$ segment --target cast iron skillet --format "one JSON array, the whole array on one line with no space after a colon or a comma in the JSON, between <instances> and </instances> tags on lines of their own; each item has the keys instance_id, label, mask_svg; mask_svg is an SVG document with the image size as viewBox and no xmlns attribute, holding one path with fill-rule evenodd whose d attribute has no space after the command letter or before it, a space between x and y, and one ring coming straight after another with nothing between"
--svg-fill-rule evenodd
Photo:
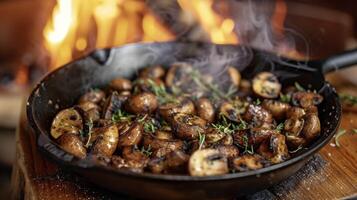
<instances>
[{"instance_id":1,"label":"cast iron skillet","mask_svg":"<svg viewBox=\"0 0 357 200\"><path fill-rule=\"evenodd\" d=\"M303 166L308 160L313 155L329 141L336 131L339 125L341 116L341 107L335 89L324 80L323 74L336 69L352 65L357 63L357 51L349 52L335 56L323 61L301 62L286 59L263 51L255 50L242 46L220 45L193 43L168 42L168 43L133 44L116 48L97 50L88 56L68 64L50 73L35 87L28 100L27 107L27 113L28 119L38 139L38 148L60 165L73 171L100 186L114 191L136 197L157 199L165 197L167 199L228 197L246 194L272 186L293 174ZM307 148L303 150L288 161L258 170L218 176L202 177L193 177L182 175L158 175L147 173L139 174L123 170L112 170L108 168L94 165L89 158L85 160L78 160L58 147L49 136L49 132L52 120L59 110L72 106L80 96L92 88L105 86L112 79L119 76L130 78L134 76L139 68L155 65L167 66L178 61L191 62L200 67L208 67L229 64L237 67L246 78L250 78L259 71L273 71L279 78L283 85L292 84L297 81L305 87L317 91L324 96L324 100L319 109L322 131L322 135Z\"/></svg>"}]
</instances>

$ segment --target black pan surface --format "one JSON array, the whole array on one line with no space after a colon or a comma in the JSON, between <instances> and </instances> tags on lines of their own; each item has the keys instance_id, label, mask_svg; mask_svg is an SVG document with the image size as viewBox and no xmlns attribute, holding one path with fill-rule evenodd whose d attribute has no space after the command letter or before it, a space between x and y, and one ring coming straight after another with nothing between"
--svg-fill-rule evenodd
<instances>
[{"instance_id":1,"label":"black pan surface","mask_svg":"<svg viewBox=\"0 0 357 200\"><path fill-rule=\"evenodd\" d=\"M220 45L193 43L167 42L169 43L160 43L133 44L116 48L98 50L87 56L66 65L50 73L35 87L28 100L27 107L27 113L28 119L38 139L38 146L42 152L60 165L73 171L99 186L121 193L136 197L156 199L181 199L230 197L254 192L271 186L290 176L300 169L309 159L313 155L329 141L337 130L341 116L341 108L338 97L333 87L325 81L322 72L326 72L355 63L357 56L346 58L346 54L323 62L316 61L312 62L299 62L281 58L276 55L242 46ZM147 173L139 174L123 170L114 170L101 166L96 166L89 159L79 160L64 151L51 140L49 132L52 120L59 110L72 106L81 95L93 88L103 87L114 78L119 76L130 78L136 75L138 69L149 66L158 65L168 66L176 62L191 62L197 66L209 68L218 65L232 65L237 67L245 77L249 78L261 71L273 71L284 85L293 84L296 80L305 87L317 91L324 96L324 101L319 107L322 131L321 137L312 143L310 147L301 151L288 161L258 170L226 175L205 177L192 177L184 175L158 175ZM339 61L343 56L343 61Z\"/></svg>"}]
</instances>

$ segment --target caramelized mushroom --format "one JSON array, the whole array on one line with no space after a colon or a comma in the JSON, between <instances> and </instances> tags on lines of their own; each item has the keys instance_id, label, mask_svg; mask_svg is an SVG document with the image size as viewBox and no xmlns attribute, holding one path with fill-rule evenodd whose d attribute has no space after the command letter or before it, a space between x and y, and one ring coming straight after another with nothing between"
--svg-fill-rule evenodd
<instances>
[{"instance_id":1,"label":"caramelized mushroom","mask_svg":"<svg viewBox=\"0 0 357 200\"><path fill-rule=\"evenodd\" d=\"M306 114L305 113L304 109L303 109L299 107L290 107L287 112L286 115L287 118L293 118L297 119L302 117Z\"/></svg>"},{"instance_id":2,"label":"caramelized mushroom","mask_svg":"<svg viewBox=\"0 0 357 200\"><path fill-rule=\"evenodd\" d=\"M270 160L273 164L280 163L286 160L290 157L288 150L288 148L285 142L285 136L281 134L273 134L270 139L270 147L272 150L274 155Z\"/></svg>"},{"instance_id":3,"label":"caramelized mushroom","mask_svg":"<svg viewBox=\"0 0 357 200\"><path fill-rule=\"evenodd\" d=\"M96 121L100 119L100 109L101 109L97 104L87 101L89 102L84 102L79 105L80 108L87 113L88 117L92 122Z\"/></svg>"},{"instance_id":4,"label":"caramelized mushroom","mask_svg":"<svg viewBox=\"0 0 357 200\"><path fill-rule=\"evenodd\" d=\"M284 124L284 131L288 133L289 133L289 135L299 136L303 128L305 123L303 119L291 118L289 119L287 119Z\"/></svg>"},{"instance_id":5,"label":"caramelized mushroom","mask_svg":"<svg viewBox=\"0 0 357 200\"><path fill-rule=\"evenodd\" d=\"M219 110L219 114L222 115L228 119L232 121L239 122L241 121L241 115L245 110L245 106L243 103L238 105L234 105L233 103L227 102L223 102L220 107Z\"/></svg>"},{"instance_id":6,"label":"caramelized mushroom","mask_svg":"<svg viewBox=\"0 0 357 200\"><path fill-rule=\"evenodd\" d=\"M143 125L139 122L132 122L134 123L129 126L125 126L121 129L119 130L119 134L121 139L119 140L118 147L120 147L138 145L142 138L143 134Z\"/></svg>"},{"instance_id":7,"label":"caramelized mushroom","mask_svg":"<svg viewBox=\"0 0 357 200\"><path fill-rule=\"evenodd\" d=\"M153 151L158 150L162 148L168 149L172 151L175 150L181 150L184 148L184 144L183 141L175 139L169 140L163 139L159 139L149 135L145 135L143 139L143 145L145 148L149 148L150 147Z\"/></svg>"},{"instance_id":8,"label":"caramelized mushroom","mask_svg":"<svg viewBox=\"0 0 357 200\"><path fill-rule=\"evenodd\" d=\"M103 111L103 118L111 120L113 116L115 113L116 112L121 109L125 102L126 102L128 98L129 97L124 95L120 95L115 91L111 93L111 94L106 100Z\"/></svg>"},{"instance_id":9,"label":"caramelized mushroom","mask_svg":"<svg viewBox=\"0 0 357 200\"><path fill-rule=\"evenodd\" d=\"M229 159L232 159L239 156L239 150L236 146L232 145L219 145L219 146L215 148L226 157Z\"/></svg>"},{"instance_id":10,"label":"caramelized mushroom","mask_svg":"<svg viewBox=\"0 0 357 200\"><path fill-rule=\"evenodd\" d=\"M306 108L313 105L317 105L321 103L323 101L323 97L322 96L318 94L313 92L308 92L301 91L293 93L292 98L292 103L296 106L301 106L302 108Z\"/></svg>"},{"instance_id":11,"label":"caramelized mushroom","mask_svg":"<svg viewBox=\"0 0 357 200\"><path fill-rule=\"evenodd\" d=\"M264 160L261 156L255 155L243 155L243 156L233 159L232 164L233 169L240 172L252 170L256 170L264 167Z\"/></svg>"},{"instance_id":12,"label":"caramelized mushroom","mask_svg":"<svg viewBox=\"0 0 357 200\"><path fill-rule=\"evenodd\" d=\"M57 114L52 123L51 130L51 136L55 139L59 138L61 135L66 134L71 134L78 135L79 133L83 128L83 120L79 112L73 108L69 108L61 111Z\"/></svg>"},{"instance_id":13,"label":"caramelized mushroom","mask_svg":"<svg viewBox=\"0 0 357 200\"><path fill-rule=\"evenodd\" d=\"M275 98L279 96L281 89L281 85L278 80L278 79L274 74L267 72L261 72L254 77L252 83L253 81L253 91L258 95L261 97L266 98Z\"/></svg>"},{"instance_id":14,"label":"caramelized mushroom","mask_svg":"<svg viewBox=\"0 0 357 200\"><path fill-rule=\"evenodd\" d=\"M201 98L197 100L196 105L197 115L201 118L205 120L210 123L214 121L215 113L214 108L212 104L209 99L205 98Z\"/></svg>"},{"instance_id":15,"label":"caramelized mushroom","mask_svg":"<svg viewBox=\"0 0 357 200\"><path fill-rule=\"evenodd\" d=\"M230 81L231 79L232 85L239 87L238 86L240 85L241 77L240 73L239 72L236 68L232 67L228 67L227 71L229 76L230 76Z\"/></svg>"},{"instance_id":16,"label":"caramelized mushroom","mask_svg":"<svg viewBox=\"0 0 357 200\"><path fill-rule=\"evenodd\" d=\"M204 134L205 132L206 125L206 121L198 117L198 116L180 113L178 113L173 116L172 127L173 130L175 134L178 138L191 140L189 139L194 139L198 138L200 134Z\"/></svg>"},{"instance_id":17,"label":"caramelized mushroom","mask_svg":"<svg viewBox=\"0 0 357 200\"><path fill-rule=\"evenodd\" d=\"M81 96L79 100L79 104L90 101L90 102L95 103L99 103L105 98L105 94L102 90L96 89L94 90L92 90L86 93L82 96Z\"/></svg>"},{"instance_id":18,"label":"caramelized mushroom","mask_svg":"<svg viewBox=\"0 0 357 200\"><path fill-rule=\"evenodd\" d=\"M321 130L320 121L317 115L315 114L309 114L304 117L305 123L305 124L302 131L303 134L305 139L308 141L312 141L314 139L318 136L319 136Z\"/></svg>"},{"instance_id":19,"label":"caramelized mushroom","mask_svg":"<svg viewBox=\"0 0 357 200\"><path fill-rule=\"evenodd\" d=\"M163 77L165 74L165 69L164 71L163 67L159 66L152 66L154 67L150 67L142 69L139 74L139 77L148 78L155 78L159 79Z\"/></svg>"},{"instance_id":20,"label":"caramelized mushroom","mask_svg":"<svg viewBox=\"0 0 357 200\"><path fill-rule=\"evenodd\" d=\"M172 133L167 131L157 130L155 133L155 137L158 139L169 140L173 139L173 135Z\"/></svg>"},{"instance_id":21,"label":"caramelized mushroom","mask_svg":"<svg viewBox=\"0 0 357 200\"><path fill-rule=\"evenodd\" d=\"M132 88L132 84L130 80L123 78L117 78L113 80L112 80L109 85L110 88L115 90L118 91L130 91Z\"/></svg>"},{"instance_id":22,"label":"caramelized mushroom","mask_svg":"<svg viewBox=\"0 0 357 200\"><path fill-rule=\"evenodd\" d=\"M93 146L92 152L95 154L101 154L110 157L115 151L116 150L119 139L118 130L116 125L111 125L111 126L104 128L102 134L98 136L97 135L97 140L95 142Z\"/></svg>"},{"instance_id":23,"label":"caramelized mushroom","mask_svg":"<svg viewBox=\"0 0 357 200\"><path fill-rule=\"evenodd\" d=\"M195 110L195 109L194 105L192 101L186 98L179 98L177 103L167 103L160 106L159 107L159 112L160 116L164 118L165 120L170 122L173 115L177 113L192 114L194 114Z\"/></svg>"},{"instance_id":24,"label":"caramelized mushroom","mask_svg":"<svg viewBox=\"0 0 357 200\"><path fill-rule=\"evenodd\" d=\"M260 127L266 123L266 124L270 124L273 123L273 117L271 113L265 109L258 105L249 104L248 108L242 117L243 117L243 119L251 123L253 127Z\"/></svg>"},{"instance_id":25,"label":"caramelized mushroom","mask_svg":"<svg viewBox=\"0 0 357 200\"><path fill-rule=\"evenodd\" d=\"M136 147L134 146L126 146L128 147L124 147L122 151L122 155L126 163L128 163L128 166L132 168L136 168L132 171L143 171L149 161L149 159L147 155L146 155Z\"/></svg>"},{"instance_id":26,"label":"caramelized mushroom","mask_svg":"<svg viewBox=\"0 0 357 200\"><path fill-rule=\"evenodd\" d=\"M147 92L143 92L145 93L141 93L134 95L132 95L128 100L126 105L126 109L130 112L136 114L151 113L156 110L156 109L158 106L158 102L156 97L154 94Z\"/></svg>"},{"instance_id":27,"label":"caramelized mushroom","mask_svg":"<svg viewBox=\"0 0 357 200\"><path fill-rule=\"evenodd\" d=\"M279 120L283 119L285 116L290 107L290 105L289 104L274 100L264 100L262 104L262 107L271 113L273 117Z\"/></svg>"},{"instance_id":28,"label":"caramelized mushroom","mask_svg":"<svg viewBox=\"0 0 357 200\"><path fill-rule=\"evenodd\" d=\"M221 132L214 128L211 128L211 127L207 129L205 135L205 142L209 144L214 144L223 139L226 135L225 133Z\"/></svg>"},{"instance_id":29,"label":"caramelized mushroom","mask_svg":"<svg viewBox=\"0 0 357 200\"><path fill-rule=\"evenodd\" d=\"M227 159L219 150L215 149L202 149L194 152L191 156L189 160L189 172L191 176L203 176L220 175L225 174L229 172Z\"/></svg>"},{"instance_id":30,"label":"caramelized mushroom","mask_svg":"<svg viewBox=\"0 0 357 200\"><path fill-rule=\"evenodd\" d=\"M57 140L58 144L60 145L62 149L78 158L80 158L82 159L86 157L86 150L83 144L78 135L71 133L65 133L67 134L62 134Z\"/></svg>"}]
</instances>

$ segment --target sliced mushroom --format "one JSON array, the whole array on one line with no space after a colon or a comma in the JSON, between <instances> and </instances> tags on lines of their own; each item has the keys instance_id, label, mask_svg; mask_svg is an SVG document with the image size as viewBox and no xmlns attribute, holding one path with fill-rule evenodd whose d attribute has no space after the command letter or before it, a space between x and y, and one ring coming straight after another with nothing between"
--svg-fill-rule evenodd
<instances>
[{"instance_id":1,"label":"sliced mushroom","mask_svg":"<svg viewBox=\"0 0 357 200\"><path fill-rule=\"evenodd\" d=\"M255 155L243 155L243 156L236 158L232 161L232 165L233 169L239 172L247 171L251 170L255 170L263 168L266 162L261 156Z\"/></svg>"},{"instance_id":2,"label":"sliced mushroom","mask_svg":"<svg viewBox=\"0 0 357 200\"><path fill-rule=\"evenodd\" d=\"M157 130L155 133L155 137L158 139L168 140L172 140L173 138L173 134L170 132L169 131Z\"/></svg>"},{"instance_id":3,"label":"sliced mushroom","mask_svg":"<svg viewBox=\"0 0 357 200\"><path fill-rule=\"evenodd\" d=\"M204 134L205 133L206 125L206 121L197 116L193 115L186 114L180 113L178 113L173 116L172 124L172 128L175 134L178 138L190 140L198 138L200 134Z\"/></svg>"},{"instance_id":4,"label":"sliced mushroom","mask_svg":"<svg viewBox=\"0 0 357 200\"><path fill-rule=\"evenodd\" d=\"M250 122L253 127L260 127L265 124L272 124L273 122L273 117L271 113L262 107L258 105L249 104L248 108L242 117L243 117L243 119L249 122Z\"/></svg>"},{"instance_id":5,"label":"sliced mushroom","mask_svg":"<svg viewBox=\"0 0 357 200\"><path fill-rule=\"evenodd\" d=\"M69 108L61 111L57 114L52 123L51 130L51 136L55 139L59 138L61 135L66 134L71 134L78 135L83 128L83 120L79 112L73 108Z\"/></svg>"},{"instance_id":6,"label":"sliced mushroom","mask_svg":"<svg viewBox=\"0 0 357 200\"><path fill-rule=\"evenodd\" d=\"M155 66L151 67L148 67L141 70L139 74L139 77L148 78L158 78L158 79L162 78L165 74L165 69L164 71L163 67L159 66Z\"/></svg>"},{"instance_id":7,"label":"sliced mushroom","mask_svg":"<svg viewBox=\"0 0 357 200\"><path fill-rule=\"evenodd\" d=\"M292 97L292 101L293 105L297 106L301 106L302 108L306 108L313 105L317 105L321 103L323 101L323 97L322 96L318 94L313 92L308 92L301 91L293 93Z\"/></svg>"},{"instance_id":8,"label":"sliced mushroom","mask_svg":"<svg viewBox=\"0 0 357 200\"><path fill-rule=\"evenodd\" d=\"M96 104L101 102L105 97L105 93L101 90L97 89L93 90L92 90L86 93L82 96L81 96L79 100L79 104L86 102L88 102L88 101L93 103L97 103Z\"/></svg>"},{"instance_id":9,"label":"sliced mushroom","mask_svg":"<svg viewBox=\"0 0 357 200\"><path fill-rule=\"evenodd\" d=\"M176 150L181 150L184 148L184 144L183 141L175 139L169 140L163 139L159 139L149 135L145 135L143 139L143 146L146 148L150 147L153 151L163 148L171 150L171 151Z\"/></svg>"},{"instance_id":10,"label":"sliced mushroom","mask_svg":"<svg viewBox=\"0 0 357 200\"><path fill-rule=\"evenodd\" d=\"M130 80L123 78L117 78L113 80L109 83L109 87L114 90L119 91L130 91L132 88L132 84Z\"/></svg>"},{"instance_id":11,"label":"sliced mushroom","mask_svg":"<svg viewBox=\"0 0 357 200\"><path fill-rule=\"evenodd\" d=\"M317 115L315 114L308 114L304 117L305 123L305 124L302 131L303 134L305 139L310 142L311 141L317 137L319 136L321 129L320 121Z\"/></svg>"},{"instance_id":12,"label":"sliced mushroom","mask_svg":"<svg viewBox=\"0 0 357 200\"><path fill-rule=\"evenodd\" d=\"M95 142L93 146L92 151L95 154L101 154L110 157L115 151L116 150L119 139L119 137L118 130L116 125L112 125L104 129L101 135L97 136L97 140Z\"/></svg>"},{"instance_id":13,"label":"sliced mushroom","mask_svg":"<svg viewBox=\"0 0 357 200\"><path fill-rule=\"evenodd\" d=\"M121 139L119 140L118 147L130 146L137 145L139 144L142 138L143 134L143 125L139 122L134 122L129 126L125 126L121 129L119 130L119 134Z\"/></svg>"},{"instance_id":14,"label":"sliced mushroom","mask_svg":"<svg viewBox=\"0 0 357 200\"><path fill-rule=\"evenodd\" d=\"M209 99L205 98L201 98L197 100L196 105L197 115L201 118L205 120L210 123L214 121L215 113L214 107L213 106Z\"/></svg>"},{"instance_id":15,"label":"sliced mushroom","mask_svg":"<svg viewBox=\"0 0 357 200\"><path fill-rule=\"evenodd\" d=\"M272 151L271 150L269 145L269 141L267 140L263 142L259 145L259 146L257 150L257 153L264 157L266 159L270 159L274 156Z\"/></svg>"},{"instance_id":16,"label":"sliced mushroom","mask_svg":"<svg viewBox=\"0 0 357 200\"><path fill-rule=\"evenodd\" d=\"M286 143L285 136L281 134L277 133L279 134L273 134L270 139L270 147L272 150L274 155L270 160L273 164L280 163L286 160L290 157Z\"/></svg>"},{"instance_id":17,"label":"sliced mushroom","mask_svg":"<svg viewBox=\"0 0 357 200\"><path fill-rule=\"evenodd\" d=\"M195 110L195 107L193 103L190 99L186 98L179 98L178 101L178 103L170 103L164 104L159 106L159 112L160 116L164 118L165 120L169 122L173 119L170 118L175 114L177 113L194 114Z\"/></svg>"},{"instance_id":18,"label":"sliced mushroom","mask_svg":"<svg viewBox=\"0 0 357 200\"><path fill-rule=\"evenodd\" d=\"M214 144L218 142L223 139L226 135L225 133L221 132L218 130L214 128L211 128L211 127L207 129L205 135L205 142L209 144Z\"/></svg>"},{"instance_id":19,"label":"sliced mushroom","mask_svg":"<svg viewBox=\"0 0 357 200\"><path fill-rule=\"evenodd\" d=\"M92 122L96 121L100 119L100 112L101 108L96 104L88 101L89 102L84 102L79 105L80 108L87 113L88 117Z\"/></svg>"},{"instance_id":20,"label":"sliced mushroom","mask_svg":"<svg viewBox=\"0 0 357 200\"><path fill-rule=\"evenodd\" d=\"M135 146L126 146L128 147L124 147L122 151L122 155L126 162L130 164L128 165L137 168L134 170L138 170L143 171L149 161L149 159L147 155L146 155Z\"/></svg>"},{"instance_id":21,"label":"sliced mushroom","mask_svg":"<svg viewBox=\"0 0 357 200\"><path fill-rule=\"evenodd\" d=\"M113 116L117 111L121 109L125 102L126 102L128 98L129 97L124 95L120 95L115 91L113 92L112 92L110 96L107 98L103 108L103 118L106 119L111 120Z\"/></svg>"},{"instance_id":22,"label":"sliced mushroom","mask_svg":"<svg viewBox=\"0 0 357 200\"><path fill-rule=\"evenodd\" d=\"M166 168L166 162L165 164L166 157L155 157L151 159L148 164L148 167L151 172L155 174L159 174L164 173L164 171Z\"/></svg>"},{"instance_id":23,"label":"sliced mushroom","mask_svg":"<svg viewBox=\"0 0 357 200\"><path fill-rule=\"evenodd\" d=\"M219 149L217 150L223 154L223 155L229 159L231 159L235 158L239 156L239 150L236 146L232 145L220 145L215 148L217 149Z\"/></svg>"},{"instance_id":24,"label":"sliced mushroom","mask_svg":"<svg viewBox=\"0 0 357 200\"><path fill-rule=\"evenodd\" d=\"M296 149L306 146L307 142L303 137L299 136L291 135L288 133L286 133L286 141L287 145L289 148L290 149L296 150Z\"/></svg>"},{"instance_id":25,"label":"sliced mushroom","mask_svg":"<svg viewBox=\"0 0 357 200\"><path fill-rule=\"evenodd\" d=\"M62 134L57 140L58 144L60 145L62 149L78 158L80 158L82 159L86 157L86 150L83 144L78 135L71 133L65 133L67 134Z\"/></svg>"},{"instance_id":26,"label":"sliced mushroom","mask_svg":"<svg viewBox=\"0 0 357 200\"><path fill-rule=\"evenodd\" d=\"M262 104L262 107L271 113L273 117L279 120L283 119L286 115L287 111L289 110L290 106L288 103L284 103L279 101L273 100L264 100Z\"/></svg>"},{"instance_id":27,"label":"sliced mushroom","mask_svg":"<svg viewBox=\"0 0 357 200\"><path fill-rule=\"evenodd\" d=\"M143 92L145 93L141 93L134 95L132 95L128 100L126 105L126 109L130 112L135 114L139 114L150 113L154 112L158 106L158 102L157 98L154 94L147 92Z\"/></svg>"},{"instance_id":28,"label":"sliced mushroom","mask_svg":"<svg viewBox=\"0 0 357 200\"><path fill-rule=\"evenodd\" d=\"M306 114L304 110L305 109L303 109L299 107L290 107L287 112L286 115L287 118L293 118L298 119L302 117Z\"/></svg>"},{"instance_id":29,"label":"sliced mushroom","mask_svg":"<svg viewBox=\"0 0 357 200\"><path fill-rule=\"evenodd\" d=\"M253 81L253 91L258 95L261 97L266 98L275 98L279 96L281 89L281 85L279 82L278 78L273 74L269 72L261 72L254 77L252 83Z\"/></svg>"},{"instance_id":30,"label":"sliced mushroom","mask_svg":"<svg viewBox=\"0 0 357 200\"><path fill-rule=\"evenodd\" d=\"M190 156L179 150L176 150L171 152L166 156L165 165L166 171L176 173L178 173L187 171L187 164L189 160Z\"/></svg>"},{"instance_id":31,"label":"sliced mushroom","mask_svg":"<svg viewBox=\"0 0 357 200\"><path fill-rule=\"evenodd\" d=\"M305 122L303 119L291 118L289 119L287 119L284 123L284 131L288 133L293 136L300 136L300 134L304 126Z\"/></svg>"},{"instance_id":32,"label":"sliced mushroom","mask_svg":"<svg viewBox=\"0 0 357 200\"><path fill-rule=\"evenodd\" d=\"M249 144L259 145L260 144L264 141L269 139L272 135L277 134L278 134L278 131L276 130L260 128L252 128L250 129L249 140Z\"/></svg>"},{"instance_id":33,"label":"sliced mushroom","mask_svg":"<svg viewBox=\"0 0 357 200\"><path fill-rule=\"evenodd\" d=\"M242 103L244 102L240 102L234 101L236 102L224 102L220 105L219 110L219 114L222 115L228 119L232 121L239 122L241 121L241 114L243 114L246 108L246 104Z\"/></svg>"},{"instance_id":34,"label":"sliced mushroom","mask_svg":"<svg viewBox=\"0 0 357 200\"><path fill-rule=\"evenodd\" d=\"M203 176L220 175L225 174L229 172L227 159L219 150L215 149L202 149L194 152L191 156L189 160L189 172L191 176Z\"/></svg>"}]
</instances>

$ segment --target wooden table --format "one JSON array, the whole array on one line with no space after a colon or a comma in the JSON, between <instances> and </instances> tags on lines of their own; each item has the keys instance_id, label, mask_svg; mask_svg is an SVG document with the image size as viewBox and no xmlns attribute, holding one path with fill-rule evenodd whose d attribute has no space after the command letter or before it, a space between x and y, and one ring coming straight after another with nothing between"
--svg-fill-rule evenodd
<instances>
[{"instance_id":1,"label":"wooden table","mask_svg":"<svg viewBox=\"0 0 357 200\"><path fill-rule=\"evenodd\" d=\"M327 145L315 156L297 173L291 177L277 185L271 188L246 197L246 199L336 199L353 196L357 198L357 134L351 134L352 128L357 128L357 112L352 112L344 111L341 126L347 133L340 138L341 147L336 147L334 143L334 139ZM58 166L46 158L37 150L35 139L28 125L25 114L23 112L16 135L16 162L14 165L12 177L12 194L15 199L23 198L28 199L54 199L58 200L79 199L125 199L129 198L97 188Z\"/></svg>"}]
</instances>

